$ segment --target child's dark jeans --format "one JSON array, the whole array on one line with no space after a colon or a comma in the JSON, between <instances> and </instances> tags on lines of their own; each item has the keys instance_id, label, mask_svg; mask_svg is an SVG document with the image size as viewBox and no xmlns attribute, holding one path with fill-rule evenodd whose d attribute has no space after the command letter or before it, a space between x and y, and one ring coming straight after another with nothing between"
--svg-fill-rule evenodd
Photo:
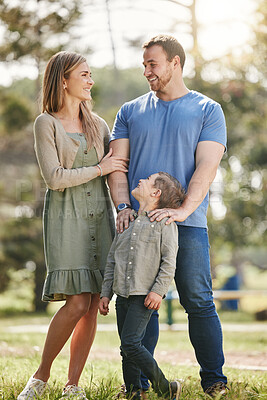
<instances>
[{"instance_id":1,"label":"child's dark jeans","mask_svg":"<svg viewBox=\"0 0 267 400\"><path fill-rule=\"evenodd\" d=\"M145 333L147 325L154 310L150 310L144 306L144 301L146 296L140 295L135 296L130 296L126 298L117 295L116 304L116 309L118 330L121 342L122 367L124 380L126 387L127 393L138 392L141 388L141 384L140 377L141 371L146 375L151 382L153 388L158 395L169 395L169 381L167 380L151 354L141 343Z\"/></svg>"}]
</instances>

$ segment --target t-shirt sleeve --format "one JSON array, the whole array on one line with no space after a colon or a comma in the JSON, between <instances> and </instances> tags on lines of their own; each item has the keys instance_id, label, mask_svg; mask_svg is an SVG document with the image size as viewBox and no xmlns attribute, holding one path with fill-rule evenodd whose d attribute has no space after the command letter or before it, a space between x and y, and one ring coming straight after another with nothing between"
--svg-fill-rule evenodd
<instances>
[{"instance_id":1,"label":"t-shirt sleeve","mask_svg":"<svg viewBox=\"0 0 267 400\"><path fill-rule=\"evenodd\" d=\"M227 139L226 128L226 124L224 115L220 105L217 103L212 103L207 109L203 120L203 124L199 139L199 142L204 141L214 141L220 143L226 147Z\"/></svg>"},{"instance_id":2,"label":"t-shirt sleeve","mask_svg":"<svg viewBox=\"0 0 267 400\"><path fill-rule=\"evenodd\" d=\"M111 135L110 141L117 139L128 139L129 137L128 127L127 116L127 106L125 103L117 113L113 128Z\"/></svg>"}]
</instances>

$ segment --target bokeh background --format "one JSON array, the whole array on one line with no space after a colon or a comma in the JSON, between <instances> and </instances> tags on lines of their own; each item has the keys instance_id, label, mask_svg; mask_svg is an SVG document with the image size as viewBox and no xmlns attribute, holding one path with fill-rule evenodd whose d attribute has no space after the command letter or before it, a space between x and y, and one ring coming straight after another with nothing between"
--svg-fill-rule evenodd
<instances>
[{"instance_id":1,"label":"bokeh background","mask_svg":"<svg viewBox=\"0 0 267 400\"><path fill-rule=\"evenodd\" d=\"M250 320L266 318L267 310L267 232L266 204L267 122L266 90L267 82L267 3L261 0L137 0L133 1L127 0L0 0L0 7L0 259L0 314L4 316L19 312L47 311L47 304L40 301L45 269L43 252L41 215L45 186L41 179L34 154L32 128L34 119L40 112L40 95L43 70L50 56L60 50L78 51L85 55L92 70L95 83L92 92L95 111L106 120L111 128L117 111L122 103L146 92L149 88L143 75L141 46L144 41L159 33L173 34L181 43L187 52L185 79L188 88L202 92L220 103L225 113L228 131L228 148L210 190L209 228L212 268L215 289L234 289L245 291L237 302L218 302L219 309L238 310L246 314Z\"/></svg>"}]
</instances>

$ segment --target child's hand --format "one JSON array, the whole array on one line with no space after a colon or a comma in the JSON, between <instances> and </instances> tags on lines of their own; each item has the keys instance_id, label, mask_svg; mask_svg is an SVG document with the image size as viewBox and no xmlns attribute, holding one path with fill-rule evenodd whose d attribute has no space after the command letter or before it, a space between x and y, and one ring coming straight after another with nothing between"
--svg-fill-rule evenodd
<instances>
[{"instance_id":1,"label":"child's hand","mask_svg":"<svg viewBox=\"0 0 267 400\"><path fill-rule=\"evenodd\" d=\"M146 297L144 302L145 308L146 306L149 310L150 309L158 310L160 307L162 299L162 296L161 296L154 292L150 292Z\"/></svg>"},{"instance_id":2,"label":"child's hand","mask_svg":"<svg viewBox=\"0 0 267 400\"><path fill-rule=\"evenodd\" d=\"M99 311L101 315L105 315L106 316L109 312L109 305L110 299L107 297L102 297L100 300L99 307Z\"/></svg>"}]
</instances>

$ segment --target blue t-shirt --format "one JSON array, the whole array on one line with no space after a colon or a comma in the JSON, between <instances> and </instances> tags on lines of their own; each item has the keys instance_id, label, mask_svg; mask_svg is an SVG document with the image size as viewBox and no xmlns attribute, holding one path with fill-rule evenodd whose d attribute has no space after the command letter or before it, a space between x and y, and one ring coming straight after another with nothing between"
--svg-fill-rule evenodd
<instances>
[{"instance_id":1,"label":"blue t-shirt","mask_svg":"<svg viewBox=\"0 0 267 400\"><path fill-rule=\"evenodd\" d=\"M195 152L199 141L214 141L226 146L226 132L225 119L220 105L214 101L198 92L192 91L180 98L170 101L164 101L160 99L152 91L144 95L124 104L117 114L110 141L125 138L129 139L130 151L130 160L128 172L128 179L130 192L135 188L141 178L146 178L152 174L162 171L167 172L178 179L186 190L195 169ZM207 227L207 220L208 194L200 205L185 221L177 224L198 227ZM139 204L131 194L131 202L134 209L138 210Z\"/></svg>"}]
</instances>

